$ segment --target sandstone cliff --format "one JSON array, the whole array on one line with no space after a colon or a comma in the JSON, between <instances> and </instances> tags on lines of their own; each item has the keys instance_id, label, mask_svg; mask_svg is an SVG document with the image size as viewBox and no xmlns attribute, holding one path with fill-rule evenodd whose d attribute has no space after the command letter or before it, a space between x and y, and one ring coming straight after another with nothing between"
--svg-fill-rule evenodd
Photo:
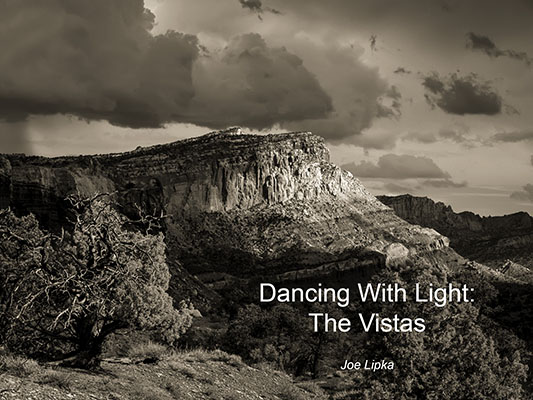
<instances>
[{"instance_id":1,"label":"sandstone cliff","mask_svg":"<svg viewBox=\"0 0 533 400\"><path fill-rule=\"evenodd\" d=\"M143 207L147 212L168 215L166 222L167 243L171 260L179 259L186 270L214 287L226 286L237 280L255 279L261 276L274 280L303 279L325 275L346 278L346 274L364 275L387 264L402 262L408 257L446 247L449 240L433 230L408 224L375 198L349 173L329 163L329 153L322 138L306 132L269 135L244 135L236 128L174 143L138 149L127 153L91 156L49 158L14 155L0 156L0 207L11 207L19 214L34 212L45 226L54 229L64 223L67 211L64 196L76 191L87 195L97 192L115 192L124 212L133 212L135 204ZM185 286L193 286L191 277L182 281Z\"/></svg>"},{"instance_id":2,"label":"sandstone cliff","mask_svg":"<svg viewBox=\"0 0 533 400\"><path fill-rule=\"evenodd\" d=\"M523 212L503 216L489 217L483 217L470 212L455 213L451 207L424 197L416 197L409 195L399 196L380 196L379 200L393 208L397 215L409 222L434 229L450 238L452 247L464 256L500 269L508 259L533 269L533 217Z\"/></svg>"}]
</instances>

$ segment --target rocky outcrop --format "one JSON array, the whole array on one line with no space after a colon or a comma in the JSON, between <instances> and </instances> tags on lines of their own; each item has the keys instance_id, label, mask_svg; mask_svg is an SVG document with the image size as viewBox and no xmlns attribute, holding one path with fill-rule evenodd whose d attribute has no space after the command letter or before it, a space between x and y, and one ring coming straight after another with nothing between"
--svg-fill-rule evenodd
<instances>
[{"instance_id":1,"label":"rocky outcrop","mask_svg":"<svg viewBox=\"0 0 533 400\"><path fill-rule=\"evenodd\" d=\"M469 212L455 213L451 207L424 197L416 197L409 195L399 196L378 196L379 200L393 208L397 215L409 222L434 229L450 238L452 247L462 255L477 261L496 267L501 267L509 259L533 269L533 255L531 251L533 247L533 217L524 212L520 212L503 216L485 217Z\"/></svg>"},{"instance_id":2,"label":"rocky outcrop","mask_svg":"<svg viewBox=\"0 0 533 400\"><path fill-rule=\"evenodd\" d=\"M266 135L244 135L237 128L169 144L137 149L126 153L90 156L49 158L9 155L0 157L0 205L12 207L19 214L34 212L45 226L54 229L64 224L68 209L63 198L74 191L87 195L97 192L115 192L124 213L134 212L136 204L149 213L167 215L166 236L171 260L179 259L186 270L208 282L217 281L212 276L224 276L224 280L266 277L293 277L342 274L349 270L364 274L388 264L402 262L410 256L446 247L447 239L433 230L408 224L370 194L357 179L329 162L329 153L322 138L307 132Z\"/></svg>"},{"instance_id":3,"label":"rocky outcrop","mask_svg":"<svg viewBox=\"0 0 533 400\"><path fill-rule=\"evenodd\" d=\"M34 211L46 222L53 224L59 221L55 202L76 190L83 193L119 191L126 203L138 203L155 211L164 205L168 213L228 211L235 209L246 209L258 205L268 205L293 199L306 200L317 198L323 193L335 194L358 189L339 168L326 167L329 155L322 139L309 133L294 133L264 136L241 135L239 130L231 130L169 144L140 149L126 153L95 156L48 158L19 156L5 156L0 159L0 176L2 187L1 204ZM360 195L369 195L363 191Z\"/></svg>"}]
</instances>

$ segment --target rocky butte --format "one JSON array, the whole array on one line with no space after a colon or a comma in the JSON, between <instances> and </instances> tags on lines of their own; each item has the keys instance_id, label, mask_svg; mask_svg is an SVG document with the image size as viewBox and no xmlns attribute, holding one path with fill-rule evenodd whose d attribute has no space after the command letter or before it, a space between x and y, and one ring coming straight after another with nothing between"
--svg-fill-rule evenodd
<instances>
[{"instance_id":1,"label":"rocky butte","mask_svg":"<svg viewBox=\"0 0 533 400\"><path fill-rule=\"evenodd\" d=\"M45 228L56 229L65 223L68 207L64 198L73 192L90 195L96 192L114 192L124 214L132 213L136 204L149 213L167 215L165 230L170 262L175 281L194 291L199 279L212 288L224 288L233 283L263 278L271 281L313 279L320 277L342 280L351 275L361 278L388 264L404 262L407 258L441 249L447 252L448 239L432 229L409 224L370 194L355 177L329 162L329 153L322 138L307 132L261 135L244 134L237 128L167 144L149 147L118 154L49 158L15 155L0 155L0 208L11 207L17 214L34 213Z\"/></svg>"}]
</instances>

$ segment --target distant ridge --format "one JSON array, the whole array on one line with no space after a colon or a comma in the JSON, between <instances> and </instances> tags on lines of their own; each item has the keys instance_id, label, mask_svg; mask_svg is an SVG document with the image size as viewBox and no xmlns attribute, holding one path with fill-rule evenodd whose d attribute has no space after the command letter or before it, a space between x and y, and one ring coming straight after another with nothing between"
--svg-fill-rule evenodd
<instances>
[{"instance_id":1,"label":"distant ridge","mask_svg":"<svg viewBox=\"0 0 533 400\"><path fill-rule=\"evenodd\" d=\"M398 196L378 196L379 200L393 209L398 216L411 223L432 228L449 238L454 249L464 256L497 268L502 267L509 259L533 270L533 218L527 212L519 212L503 216L482 217L471 212L455 213L451 207L441 202L436 202L426 197L418 197L406 194Z\"/></svg>"}]
</instances>

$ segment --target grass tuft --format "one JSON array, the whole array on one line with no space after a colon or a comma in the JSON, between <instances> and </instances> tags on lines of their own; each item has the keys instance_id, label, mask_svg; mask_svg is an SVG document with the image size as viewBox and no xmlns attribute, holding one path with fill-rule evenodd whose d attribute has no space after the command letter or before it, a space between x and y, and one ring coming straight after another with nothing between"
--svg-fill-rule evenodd
<instances>
[{"instance_id":1,"label":"grass tuft","mask_svg":"<svg viewBox=\"0 0 533 400\"><path fill-rule=\"evenodd\" d=\"M2 355L0 358L0 371L15 376L23 378L38 373L41 369L40 365L34 360L18 356L6 355Z\"/></svg>"},{"instance_id":2,"label":"grass tuft","mask_svg":"<svg viewBox=\"0 0 533 400\"><path fill-rule=\"evenodd\" d=\"M188 378L193 379L199 376L195 369L187 365L185 365L181 362L176 360L170 360L172 361L168 361L168 365L172 370L177 372L183 375Z\"/></svg>"},{"instance_id":3,"label":"grass tuft","mask_svg":"<svg viewBox=\"0 0 533 400\"><path fill-rule=\"evenodd\" d=\"M62 389L70 389L72 382L72 378L70 374L66 372L50 369L43 369L35 379L35 383L43 384L56 387Z\"/></svg>"},{"instance_id":4,"label":"grass tuft","mask_svg":"<svg viewBox=\"0 0 533 400\"><path fill-rule=\"evenodd\" d=\"M300 391L294 386L286 382L280 386L278 393L278 397L282 400L307 400L308 398L309 397L303 395L301 391Z\"/></svg>"},{"instance_id":5,"label":"grass tuft","mask_svg":"<svg viewBox=\"0 0 533 400\"><path fill-rule=\"evenodd\" d=\"M129 349L128 356L133 360L138 360L142 362L158 362L164 359L168 354L168 349L163 345L150 341L138 344Z\"/></svg>"}]
</instances>

